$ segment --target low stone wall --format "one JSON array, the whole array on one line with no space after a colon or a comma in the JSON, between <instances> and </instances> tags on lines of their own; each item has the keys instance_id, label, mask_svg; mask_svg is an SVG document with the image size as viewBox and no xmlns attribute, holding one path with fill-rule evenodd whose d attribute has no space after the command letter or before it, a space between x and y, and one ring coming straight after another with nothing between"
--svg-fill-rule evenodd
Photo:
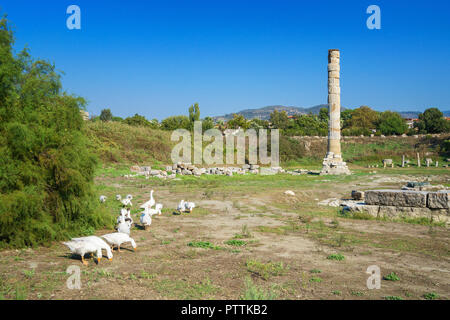
<instances>
[{"instance_id":1,"label":"low stone wall","mask_svg":"<svg viewBox=\"0 0 450 320\"><path fill-rule=\"evenodd\" d=\"M449 197L450 191L445 190L436 192L403 190L372 190L365 192L365 203L368 205L393 206L398 207L409 207L437 209L449 209Z\"/></svg>"},{"instance_id":2,"label":"low stone wall","mask_svg":"<svg viewBox=\"0 0 450 320\"><path fill-rule=\"evenodd\" d=\"M356 202L354 201L346 203L343 210L350 212L364 212L372 216L380 218L420 218L424 217L434 221L450 223L450 190L443 190L435 192L427 191L399 190L371 190L364 193L365 202Z\"/></svg>"}]
</instances>

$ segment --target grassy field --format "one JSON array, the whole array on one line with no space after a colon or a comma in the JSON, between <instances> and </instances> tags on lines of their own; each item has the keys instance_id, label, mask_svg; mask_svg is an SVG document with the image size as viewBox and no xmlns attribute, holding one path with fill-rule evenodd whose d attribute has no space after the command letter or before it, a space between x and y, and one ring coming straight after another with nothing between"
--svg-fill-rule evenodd
<instances>
[{"instance_id":1,"label":"grassy field","mask_svg":"<svg viewBox=\"0 0 450 320\"><path fill-rule=\"evenodd\" d=\"M311 175L241 176L227 177L223 176L185 177L172 181L121 177L127 170L122 164L98 170L96 181L97 192L108 196L105 208L115 217L119 212L119 203L114 200L116 194L133 194L133 220L138 221L138 205L148 199L150 190L154 188L156 201L164 204L163 215L154 217L150 230L142 230L137 224L131 232L139 248L136 252L125 249L120 253L114 251L113 261L102 260L98 265L90 258L88 266L82 266L79 257L71 256L63 245L56 243L46 248L3 251L0 260L0 298L5 299L388 299L448 299L450 295L450 234L447 226L422 219L399 221L378 220L363 216L346 217L336 208L317 205L323 199L348 197L352 189L364 190L382 187L398 187L410 180L428 178L434 184L449 185L450 175L448 169L430 168L378 169L376 173L368 169L353 167L354 175L344 177ZM384 278L380 290L368 290L366 268L371 265L378 265ZM67 268L70 264L81 267L81 290L70 290L66 288ZM190 214L175 214L176 204L182 199L196 202L197 208ZM287 196L282 193L287 189L294 190L296 197ZM114 230L100 230L98 234L108 233Z\"/></svg>"}]
</instances>

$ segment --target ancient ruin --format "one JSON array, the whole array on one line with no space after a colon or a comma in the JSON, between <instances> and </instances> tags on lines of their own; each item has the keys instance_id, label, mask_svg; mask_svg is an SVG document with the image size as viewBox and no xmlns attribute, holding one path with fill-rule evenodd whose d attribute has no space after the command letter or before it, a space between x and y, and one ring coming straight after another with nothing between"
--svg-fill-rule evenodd
<instances>
[{"instance_id":1,"label":"ancient ruin","mask_svg":"<svg viewBox=\"0 0 450 320\"><path fill-rule=\"evenodd\" d=\"M339 50L335 49L330 49L328 55L328 94L329 116L329 128L327 153L323 163L323 167L320 175L328 175L351 174L346 164L342 159L340 142L341 138L340 121L340 54Z\"/></svg>"}]
</instances>

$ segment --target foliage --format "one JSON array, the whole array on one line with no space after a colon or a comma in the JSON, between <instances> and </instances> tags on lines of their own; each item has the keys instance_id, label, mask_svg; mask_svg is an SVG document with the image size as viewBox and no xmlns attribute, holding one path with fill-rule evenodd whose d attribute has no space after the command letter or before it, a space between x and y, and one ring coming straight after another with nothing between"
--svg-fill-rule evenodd
<instances>
[{"instance_id":1,"label":"foliage","mask_svg":"<svg viewBox=\"0 0 450 320\"><path fill-rule=\"evenodd\" d=\"M245 289L244 293L241 298L243 300L273 300L277 298L276 294L270 290L266 290L263 288L257 286L252 282L251 278L247 277L245 281Z\"/></svg>"},{"instance_id":2,"label":"foliage","mask_svg":"<svg viewBox=\"0 0 450 320\"><path fill-rule=\"evenodd\" d=\"M379 114L367 106L362 106L352 111L351 116L344 124L344 128L364 128L369 130L376 129L379 118Z\"/></svg>"},{"instance_id":3,"label":"foliage","mask_svg":"<svg viewBox=\"0 0 450 320\"><path fill-rule=\"evenodd\" d=\"M214 123L212 118L210 117L205 117L202 121L202 132L204 132L210 129L214 128Z\"/></svg>"},{"instance_id":4,"label":"foliage","mask_svg":"<svg viewBox=\"0 0 450 320\"><path fill-rule=\"evenodd\" d=\"M101 112L100 116L100 120L105 122L107 121L111 121L113 117L112 113L110 109L103 109Z\"/></svg>"},{"instance_id":5,"label":"foliage","mask_svg":"<svg viewBox=\"0 0 450 320\"><path fill-rule=\"evenodd\" d=\"M137 126L153 128L154 129L159 127L158 123L154 121L156 120L148 121L144 116L138 115L140 114L136 114L132 117L129 117L123 120L123 122L129 125L133 126Z\"/></svg>"},{"instance_id":6,"label":"foliage","mask_svg":"<svg viewBox=\"0 0 450 320\"><path fill-rule=\"evenodd\" d=\"M179 116L171 116L161 121L161 128L164 130L172 131L178 129L184 129L189 130L191 126L189 118L186 116L181 115Z\"/></svg>"},{"instance_id":7,"label":"foliage","mask_svg":"<svg viewBox=\"0 0 450 320\"><path fill-rule=\"evenodd\" d=\"M449 132L450 130L450 126L449 122L443 117L443 113L437 108L429 108L423 113L419 114L419 121L415 122L414 126L418 129L419 133L428 133L432 134L436 133Z\"/></svg>"},{"instance_id":8,"label":"foliage","mask_svg":"<svg viewBox=\"0 0 450 320\"><path fill-rule=\"evenodd\" d=\"M391 273L383 277L383 280L390 281L399 281L400 279L395 272L391 272Z\"/></svg>"},{"instance_id":9,"label":"foliage","mask_svg":"<svg viewBox=\"0 0 450 320\"><path fill-rule=\"evenodd\" d=\"M344 260L346 258L341 254L332 254L328 256L327 255L327 259L331 260L335 260L340 261Z\"/></svg>"},{"instance_id":10,"label":"foliage","mask_svg":"<svg viewBox=\"0 0 450 320\"><path fill-rule=\"evenodd\" d=\"M422 296L427 300L434 300L440 298L439 294L438 294L434 292L428 292L430 293L426 293Z\"/></svg>"},{"instance_id":11,"label":"foliage","mask_svg":"<svg viewBox=\"0 0 450 320\"><path fill-rule=\"evenodd\" d=\"M208 249L220 250L221 248L220 246L216 246L210 243L211 242L203 241L193 241L188 243L188 246L191 247L199 248Z\"/></svg>"},{"instance_id":12,"label":"foliage","mask_svg":"<svg viewBox=\"0 0 450 320\"><path fill-rule=\"evenodd\" d=\"M255 274L259 276L265 280L268 280L271 276L275 276L284 274L287 269L287 267L281 262L275 263L273 262L263 263L257 260L251 259L246 262L246 266L248 271Z\"/></svg>"},{"instance_id":13,"label":"foliage","mask_svg":"<svg viewBox=\"0 0 450 320\"><path fill-rule=\"evenodd\" d=\"M199 105L198 103L194 103L196 104L190 106L189 111L189 120L191 123L192 125L195 121L199 121L200 119L200 112Z\"/></svg>"},{"instance_id":14,"label":"foliage","mask_svg":"<svg viewBox=\"0 0 450 320\"><path fill-rule=\"evenodd\" d=\"M233 246L244 246L248 243L246 241L234 239L233 239L226 241L225 244Z\"/></svg>"},{"instance_id":15,"label":"foliage","mask_svg":"<svg viewBox=\"0 0 450 320\"><path fill-rule=\"evenodd\" d=\"M107 221L102 210L97 210L97 204L93 189L93 178L97 159L88 151L86 138L82 131L84 123L79 108L84 108L85 100L61 91L60 75L55 71L55 66L43 60L33 60L26 49L15 56L13 52L14 39L5 17L0 22L0 151L2 155L0 159L0 247L19 247L46 244L53 240L63 239L71 235L80 234L105 225Z\"/></svg>"},{"instance_id":16,"label":"foliage","mask_svg":"<svg viewBox=\"0 0 450 320\"><path fill-rule=\"evenodd\" d=\"M404 120L399 113L390 111L386 111L381 113L378 127L380 132L384 135L401 135L407 132L408 126Z\"/></svg>"},{"instance_id":17,"label":"foliage","mask_svg":"<svg viewBox=\"0 0 450 320\"><path fill-rule=\"evenodd\" d=\"M270 115L270 122L272 123L273 127L278 129L283 130L287 128L289 121L289 119L286 111L284 110L280 112L275 109Z\"/></svg>"},{"instance_id":18,"label":"foliage","mask_svg":"<svg viewBox=\"0 0 450 320\"><path fill-rule=\"evenodd\" d=\"M249 128L250 124L249 122L243 115L239 114L233 114L233 119L229 120L227 123L227 128L230 129L236 129L240 128L244 129L244 130Z\"/></svg>"},{"instance_id":19,"label":"foliage","mask_svg":"<svg viewBox=\"0 0 450 320\"><path fill-rule=\"evenodd\" d=\"M297 117L291 121L289 126L286 130L286 135L309 136L326 136L328 133L328 120L322 120L316 115L309 114L307 115L301 115Z\"/></svg>"}]
</instances>

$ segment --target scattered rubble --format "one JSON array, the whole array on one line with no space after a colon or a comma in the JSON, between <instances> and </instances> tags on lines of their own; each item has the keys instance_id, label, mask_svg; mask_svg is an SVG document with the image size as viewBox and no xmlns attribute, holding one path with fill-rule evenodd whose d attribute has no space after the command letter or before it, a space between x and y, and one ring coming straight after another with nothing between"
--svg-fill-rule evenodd
<instances>
[{"instance_id":1,"label":"scattered rubble","mask_svg":"<svg viewBox=\"0 0 450 320\"><path fill-rule=\"evenodd\" d=\"M251 174L272 175L283 173L293 175L318 174L318 172L302 169L286 170L281 167L261 167L255 164L245 164L240 167L233 166L227 167L218 167L200 168L188 163L177 163L177 164L166 166L164 170L153 169L149 166L143 166L141 167L136 165L131 167L130 170L134 174L127 174L123 177L130 178L140 176L145 176L146 178L155 177L162 179L174 179L178 175L189 175L197 177L204 175L221 175L232 176L236 174L241 175Z\"/></svg>"}]
</instances>

